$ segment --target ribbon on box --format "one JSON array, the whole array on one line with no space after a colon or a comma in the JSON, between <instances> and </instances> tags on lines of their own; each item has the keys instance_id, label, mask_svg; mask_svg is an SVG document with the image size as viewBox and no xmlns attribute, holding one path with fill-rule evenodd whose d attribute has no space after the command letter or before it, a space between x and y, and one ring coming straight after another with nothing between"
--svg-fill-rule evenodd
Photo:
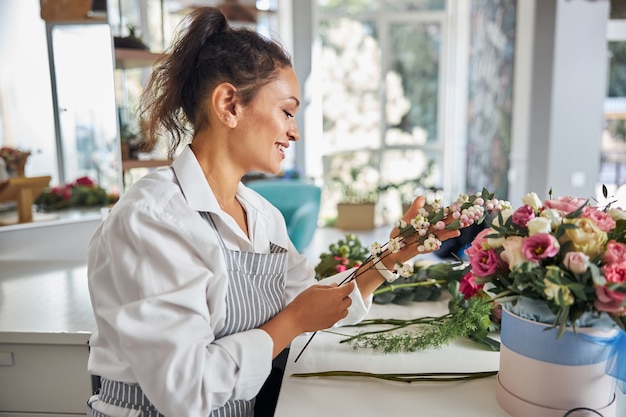
<instances>
[{"instance_id":1,"label":"ribbon on box","mask_svg":"<svg viewBox=\"0 0 626 417\"><path fill-rule=\"evenodd\" d=\"M565 332L561 337L557 339L557 328L551 328L548 324L537 322L520 317L503 308L501 332L501 342L509 349L521 355L537 360L560 365L591 365L606 361L611 357L612 351L609 341L617 338L613 336L605 337L597 337L598 340L607 340L603 344L595 343L596 336L593 340L581 337L582 333L569 331ZM546 346L554 346L548 350Z\"/></svg>"},{"instance_id":2,"label":"ribbon on box","mask_svg":"<svg viewBox=\"0 0 626 417\"><path fill-rule=\"evenodd\" d=\"M607 374L612 376L617 379L617 384L622 393L626 393L626 331L620 329L614 337L602 337L587 335L583 336L594 343L605 346L610 349L611 354L607 363Z\"/></svg>"}]
</instances>

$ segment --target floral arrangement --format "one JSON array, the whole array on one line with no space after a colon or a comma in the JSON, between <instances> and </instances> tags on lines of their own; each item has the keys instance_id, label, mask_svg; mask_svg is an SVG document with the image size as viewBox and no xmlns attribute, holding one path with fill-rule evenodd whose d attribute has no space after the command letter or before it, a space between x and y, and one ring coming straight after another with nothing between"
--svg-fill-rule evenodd
<instances>
[{"instance_id":1,"label":"floral arrangement","mask_svg":"<svg viewBox=\"0 0 626 417\"><path fill-rule=\"evenodd\" d=\"M626 330L626 212L618 208L592 206L587 199L567 197L550 198L542 202L535 193L529 193L523 199L523 203L519 208L501 211L489 227L480 232L467 250L469 264L464 271L464 281L474 289L487 288L497 302L514 305L521 299L531 299L538 308L548 307L524 312L537 321L550 321L558 330L559 337L568 326L579 326L600 325L603 317L609 317L621 330Z\"/></svg>"},{"instance_id":2,"label":"floral arrangement","mask_svg":"<svg viewBox=\"0 0 626 417\"><path fill-rule=\"evenodd\" d=\"M60 186L52 187L46 190L35 199L34 203L40 210L49 211L58 210L71 207L106 206L113 203L117 200L117 196L109 195L103 188L99 186L91 179L85 176L79 178L73 182Z\"/></svg>"},{"instance_id":3,"label":"floral arrangement","mask_svg":"<svg viewBox=\"0 0 626 417\"><path fill-rule=\"evenodd\" d=\"M29 152L24 152L14 148L8 147L0 147L0 157L4 159L8 164L16 162L22 159L24 154L29 154Z\"/></svg>"},{"instance_id":4,"label":"floral arrangement","mask_svg":"<svg viewBox=\"0 0 626 417\"><path fill-rule=\"evenodd\" d=\"M27 159L31 153L28 151L22 151L18 149L9 147L0 147L0 157L4 160L6 164L7 172L10 176L24 176L24 169Z\"/></svg>"},{"instance_id":5,"label":"floral arrangement","mask_svg":"<svg viewBox=\"0 0 626 417\"><path fill-rule=\"evenodd\" d=\"M426 204L409 223L402 220L395 223L399 233L383 245L375 242L370 246L369 255L343 282L349 282L371 268L378 268L377 264L385 257L392 253L397 253L406 243L406 237L416 237L417 252L429 252L439 249L442 243L437 238L434 232L438 230L458 230L476 223L481 223L489 213L494 213L510 208L510 203L496 199L486 189L481 192L470 196L462 193L449 207L444 207L440 198L435 198ZM375 332L373 338L369 338L367 332L356 338L350 338L350 341L357 341L355 346L365 346L377 348L387 352L404 350L413 351L432 346L440 346L461 335L468 335L479 330L485 334L488 326L479 327L491 313L492 305L483 301L481 297L471 297L462 310L457 309L458 316L446 316L436 323L448 322L452 325L443 329L451 329L445 335L436 330L433 334L420 336ZM394 272L400 277L409 278L415 274L412 263L398 264L394 265ZM408 286L422 286L447 283L454 274L448 274L448 277L438 280L434 279L404 284ZM331 255L335 267L341 264L343 258ZM395 330L418 322L403 323L393 328ZM314 333L295 360L299 358L315 335ZM318 266L318 271L329 271L328 266L323 267ZM457 280L451 287L460 289L460 284ZM456 306L462 306L463 295L457 302ZM468 317L468 321L457 320L459 316ZM430 326L431 329L442 326ZM452 290L459 295L459 290ZM320 259L328 261L328 257ZM361 324L371 324L366 321ZM420 324L427 324L421 320ZM395 281L392 287L396 286Z\"/></svg>"}]
</instances>

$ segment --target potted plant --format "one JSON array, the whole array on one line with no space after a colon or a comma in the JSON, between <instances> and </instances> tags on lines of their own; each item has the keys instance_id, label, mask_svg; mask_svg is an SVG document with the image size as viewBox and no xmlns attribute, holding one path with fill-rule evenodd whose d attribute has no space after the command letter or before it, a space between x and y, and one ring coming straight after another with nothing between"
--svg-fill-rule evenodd
<instances>
[{"instance_id":1,"label":"potted plant","mask_svg":"<svg viewBox=\"0 0 626 417\"><path fill-rule=\"evenodd\" d=\"M5 162L6 168L9 176L18 177L25 177L25 166L28 159L31 153L28 151L21 151L21 150L9 147L2 147L0 150L0 156Z\"/></svg>"},{"instance_id":2,"label":"potted plant","mask_svg":"<svg viewBox=\"0 0 626 417\"><path fill-rule=\"evenodd\" d=\"M432 175L434 164L434 160L429 160L425 169L417 177L409 178L394 182L379 185L378 190L381 193L392 191L395 191L399 197L402 209L402 213L406 212L417 195L423 195L428 198L429 197L436 197L441 190L441 188L431 185L429 185L429 180Z\"/></svg>"},{"instance_id":3,"label":"potted plant","mask_svg":"<svg viewBox=\"0 0 626 417\"><path fill-rule=\"evenodd\" d=\"M378 173L373 167L367 166L353 167L339 175L331 178L333 186L340 194L340 198L337 204L337 216L336 227L345 230L370 230L374 228L376 224L376 204L379 195L378 186Z\"/></svg>"}]
</instances>

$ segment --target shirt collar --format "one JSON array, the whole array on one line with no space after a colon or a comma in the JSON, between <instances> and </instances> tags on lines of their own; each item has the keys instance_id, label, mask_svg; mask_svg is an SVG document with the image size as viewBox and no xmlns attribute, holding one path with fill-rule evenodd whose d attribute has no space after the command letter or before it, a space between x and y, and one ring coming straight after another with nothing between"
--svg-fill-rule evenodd
<instances>
[{"instance_id":1,"label":"shirt collar","mask_svg":"<svg viewBox=\"0 0 626 417\"><path fill-rule=\"evenodd\" d=\"M186 146L176 158L171 165L176 175L178 182L188 204L193 210L200 212L206 212L221 213L222 211L210 186L206 180L201 167L190 146ZM265 214L263 205L259 196L252 190L239 183L237 194L238 198L242 199L258 211Z\"/></svg>"}]
</instances>

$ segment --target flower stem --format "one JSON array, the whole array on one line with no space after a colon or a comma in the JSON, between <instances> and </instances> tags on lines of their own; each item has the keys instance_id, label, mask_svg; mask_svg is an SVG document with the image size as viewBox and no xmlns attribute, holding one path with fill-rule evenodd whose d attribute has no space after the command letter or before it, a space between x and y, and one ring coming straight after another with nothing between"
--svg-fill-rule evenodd
<instances>
[{"instance_id":1,"label":"flower stem","mask_svg":"<svg viewBox=\"0 0 626 417\"><path fill-rule=\"evenodd\" d=\"M469 380L485 378L497 375L498 371L469 372L451 373L444 372L440 373L374 373L354 371L348 371L339 370L335 371L330 371L306 373L295 373L290 376L295 377L305 378L312 377L353 377L372 378L406 383L421 382L444 382Z\"/></svg>"},{"instance_id":2,"label":"flower stem","mask_svg":"<svg viewBox=\"0 0 626 417\"><path fill-rule=\"evenodd\" d=\"M448 283L444 280L427 280L425 281L413 282L409 283L395 284L391 284L387 286L379 288L372 293L376 295L401 289L408 288L433 285L440 284L444 284Z\"/></svg>"}]
</instances>

